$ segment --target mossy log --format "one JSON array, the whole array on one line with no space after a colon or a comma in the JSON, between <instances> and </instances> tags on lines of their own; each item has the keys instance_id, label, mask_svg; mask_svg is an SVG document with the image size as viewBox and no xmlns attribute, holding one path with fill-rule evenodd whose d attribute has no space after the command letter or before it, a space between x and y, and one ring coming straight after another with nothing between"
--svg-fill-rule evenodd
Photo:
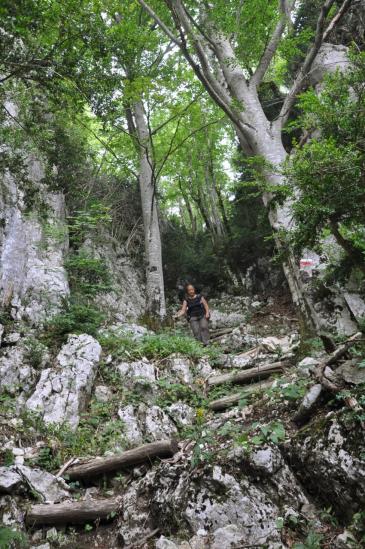
<instances>
[{"instance_id":1,"label":"mossy log","mask_svg":"<svg viewBox=\"0 0 365 549\"><path fill-rule=\"evenodd\" d=\"M116 455L105 457L97 457L84 463L73 465L67 471L68 478L72 480L76 480L93 477L101 474L114 472L121 469L147 462L155 458L168 458L173 456L178 450L177 442L169 440L162 440L146 444L141 446Z\"/></svg>"}]
</instances>

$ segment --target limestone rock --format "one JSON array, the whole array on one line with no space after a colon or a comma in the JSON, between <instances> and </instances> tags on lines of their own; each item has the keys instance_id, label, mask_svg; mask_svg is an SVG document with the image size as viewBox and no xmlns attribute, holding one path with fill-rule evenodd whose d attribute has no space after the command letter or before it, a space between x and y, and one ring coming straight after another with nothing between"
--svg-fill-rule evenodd
<instances>
[{"instance_id":1,"label":"limestone rock","mask_svg":"<svg viewBox=\"0 0 365 549\"><path fill-rule=\"evenodd\" d=\"M179 549L177 545L173 542L164 536L162 536L156 541L155 548L158 549Z\"/></svg>"},{"instance_id":2,"label":"limestone rock","mask_svg":"<svg viewBox=\"0 0 365 549\"><path fill-rule=\"evenodd\" d=\"M250 461L253 466L259 471L261 471L271 475L277 472L284 465L282 457L279 450L275 446L275 448L269 446L267 447L258 449L253 451L250 456Z\"/></svg>"},{"instance_id":3,"label":"limestone rock","mask_svg":"<svg viewBox=\"0 0 365 549\"><path fill-rule=\"evenodd\" d=\"M214 531L211 545L211 549L230 549L236 547L240 545L244 545L246 540L244 530L240 528L234 524L230 524Z\"/></svg>"},{"instance_id":4,"label":"limestone rock","mask_svg":"<svg viewBox=\"0 0 365 549\"><path fill-rule=\"evenodd\" d=\"M158 406L152 406L147 409L145 416L144 423L145 433L148 438L155 440L170 438L172 435L177 433L177 428L166 413Z\"/></svg>"},{"instance_id":5,"label":"limestone rock","mask_svg":"<svg viewBox=\"0 0 365 549\"><path fill-rule=\"evenodd\" d=\"M204 358L203 358L199 360L199 361L195 366L195 371L197 375L203 378L206 378L213 374L213 369L210 364L208 359Z\"/></svg>"},{"instance_id":6,"label":"limestone rock","mask_svg":"<svg viewBox=\"0 0 365 549\"><path fill-rule=\"evenodd\" d=\"M365 368L360 368L358 364L358 360L350 360L346 361L336 368L335 374L347 382L351 384L358 385L365 383Z\"/></svg>"},{"instance_id":7,"label":"limestone rock","mask_svg":"<svg viewBox=\"0 0 365 549\"><path fill-rule=\"evenodd\" d=\"M84 408L91 391L101 353L101 348L99 344L92 336L84 334L77 336L73 335L69 336L67 343L63 346L56 360L56 367L43 370L35 391L25 404L28 409L40 413L46 423L62 423L66 422L75 430L79 421L79 414Z\"/></svg>"},{"instance_id":8,"label":"limestone rock","mask_svg":"<svg viewBox=\"0 0 365 549\"><path fill-rule=\"evenodd\" d=\"M95 398L97 401L105 403L110 401L112 398L113 393L112 392L110 388L104 385L98 385L95 387L94 394Z\"/></svg>"},{"instance_id":9,"label":"limestone rock","mask_svg":"<svg viewBox=\"0 0 365 549\"><path fill-rule=\"evenodd\" d=\"M213 309L211 312L211 316L210 320L211 324L211 328L214 329L238 326L246 321L246 315L236 312L223 312Z\"/></svg>"},{"instance_id":10,"label":"limestone rock","mask_svg":"<svg viewBox=\"0 0 365 549\"><path fill-rule=\"evenodd\" d=\"M196 414L195 410L188 405L182 402L175 402L169 406L166 410L168 414L180 428L189 425L191 425L194 421Z\"/></svg>"},{"instance_id":11,"label":"limestone rock","mask_svg":"<svg viewBox=\"0 0 365 549\"><path fill-rule=\"evenodd\" d=\"M209 538L205 536L196 535L189 539L189 541L183 542L179 545L179 549L210 549L210 545Z\"/></svg>"},{"instance_id":12,"label":"limestone rock","mask_svg":"<svg viewBox=\"0 0 365 549\"><path fill-rule=\"evenodd\" d=\"M108 270L111 280L111 290L105 291L96 297L96 301L102 310L119 321L117 326L124 327L124 334L132 335L134 339L140 337L147 333L147 329L136 324L128 325L128 321L135 321L144 314L145 302L145 289L142 269L138 269L126 250L123 245L117 242L106 229L101 229L101 234L98 232L97 236L91 233L83 244L82 250L92 257L102 260L105 264Z\"/></svg>"},{"instance_id":13,"label":"limestone rock","mask_svg":"<svg viewBox=\"0 0 365 549\"><path fill-rule=\"evenodd\" d=\"M107 329L103 328L98 331L102 334L111 333L116 336L121 337L129 337L134 340L137 340L145 336L153 333L145 327L132 322L119 321L112 324L108 325Z\"/></svg>"},{"instance_id":14,"label":"limestone rock","mask_svg":"<svg viewBox=\"0 0 365 549\"><path fill-rule=\"evenodd\" d=\"M117 365L116 367L118 371L122 378L133 380L140 379L144 379L150 382L155 382L155 373L154 366L146 359L141 360L133 362L123 362Z\"/></svg>"},{"instance_id":15,"label":"limestone rock","mask_svg":"<svg viewBox=\"0 0 365 549\"><path fill-rule=\"evenodd\" d=\"M293 334L290 336L286 336L282 338L272 337L263 338L260 343L267 351L275 353L279 352L280 354L284 354L290 353L296 349L299 344L299 340L297 334Z\"/></svg>"},{"instance_id":16,"label":"limestone rock","mask_svg":"<svg viewBox=\"0 0 365 549\"><path fill-rule=\"evenodd\" d=\"M193 380L192 369L192 364L190 360L185 357L180 356L176 355L171 355L168 359L165 367L165 371L167 375L175 380L175 382L179 382L187 384L191 384Z\"/></svg>"},{"instance_id":17,"label":"limestone rock","mask_svg":"<svg viewBox=\"0 0 365 549\"><path fill-rule=\"evenodd\" d=\"M59 502L70 497L70 494L67 486L63 479L58 478L51 474L43 470L35 468L31 468L24 466L14 466L14 471L19 474L32 491L36 493L44 502L50 502L54 503Z\"/></svg>"},{"instance_id":18,"label":"limestone rock","mask_svg":"<svg viewBox=\"0 0 365 549\"><path fill-rule=\"evenodd\" d=\"M21 334L17 332L13 332L8 334L4 337L4 343L9 344L9 345L16 344L21 338Z\"/></svg>"},{"instance_id":19,"label":"limestone rock","mask_svg":"<svg viewBox=\"0 0 365 549\"><path fill-rule=\"evenodd\" d=\"M9 494L15 492L17 488L21 485L22 481L22 477L11 467L7 467L3 466L5 467L0 467L0 493L7 493Z\"/></svg>"},{"instance_id":20,"label":"limestone rock","mask_svg":"<svg viewBox=\"0 0 365 549\"><path fill-rule=\"evenodd\" d=\"M315 367L319 364L318 360L312 357L306 357L300 361L297 365L297 367L300 371L306 375L308 375L315 370Z\"/></svg>"},{"instance_id":21,"label":"limestone rock","mask_svg":"<svg viewBox=\"0 0 365 549\"><path fill-rule=\"evenodd\" d=\"M8 527L13 528L17 530L22 529L24 525L24 513L19 507L16 499L8 495L4 495L6 496L0 497L0 515L2 524Z\"/></svg>"},{"instance_id":22,"label":"limestone rock","mask_svg":"<svg viewBox=\"0 0 365 549\"><path fill-rule=\"evenodd\" d=\"M123 435L126 439L131 445L136 446L142 443L143 439L143 435L140 428L138 419L134 411L133 405L128 405L123 407L118 410L118 414L119 418L123 421L124 425Z\"/></svg>"},{"instance_id":23,"label":"limestone rock","mask_svg":"<svg viewBox=\"0 0 365 549\"><path fill-rule=\"evenodd\" d=\"M64 263L64 259L68 244L64 197L61 193L49 192L42 182L45 174L43 165L35 158L25 155L29 181L39 196L31 216L26 214L26 192L18 187L14 178L8 173L4 176L0 192L0 215L3 222L0 232L0 298L5 305L10 307L13 318L17 320L26 319L36 325L60 309L63 299L69 295L69 288ZM64 236L61 242L49 232L45 235L44 224L38 215L38 203L46 204L48 211L48 225L56 228L58 232L63 232Z\"/></svg>"},{"instance_id":24,"label":"limestone rock","mask_svg":"<svg viewBox=\"0 0 365 549\"><path fill-rule=\"evenodd\" d=\"M311 493L320 498L324 505L331 505L334 511L340 516L342 521L351 520L352 514L365 506L365 462L360 458L365 449L364 437L348 431L348 426L342 426L336 418L331 417L327 419L327 424L323 426L323 420L318 419L319 425L312 424L312 428L301 436L295 439L287 449L292 467Z\"/></svg>"},{"instance_id":25,"label":"limestone rock","mask_svg":"<svg viewBox=\"0 0 365 549\"><path fill-rule=\"evenodd\" d=\"M6 391L11 394L15 395L22 391L26 393L33 387L36 379L36 371L30 365L26 363L26 348L22 345L18 345L5 349L4 353L0 358L0 391Z\"/></svg>"},{"instance_id":26,"label":"limestone rock","mask_svg":"<svg viewBox=\"0 0 365 549\"><path fill-rule=\"evenodd\" d=\"M361 298L359 294L347 292L344 294L344 298L351 312L356 320L359 320L365 318L365 301Z\"/></svg>"}]
</instances>

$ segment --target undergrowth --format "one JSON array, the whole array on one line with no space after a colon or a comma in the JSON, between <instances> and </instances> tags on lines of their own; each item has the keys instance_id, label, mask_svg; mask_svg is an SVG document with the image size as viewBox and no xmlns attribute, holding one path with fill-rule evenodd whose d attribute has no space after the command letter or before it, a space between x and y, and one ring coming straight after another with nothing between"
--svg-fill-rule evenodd
<instances>
[{"instance_id":1,"label":"undergrowth","mask_svg":"<svg viewBox=\"0 0 365 549\"><path fill-rule=\"evenodd\" d=\"M136 339L129 335L118 335L111 333L104 334L97 338L102 346L104 351L112 354L114 358L129 359L138 360L144 357L151 360L166 358L173 354L181 354L193 360L198 360L204 357L214 359L218 357L219 353L218 348L212 346L205 348L201 343L189 336L178 333L164 332L156 334L146 335L140 338Z\"/></svg>"}]
</instances>

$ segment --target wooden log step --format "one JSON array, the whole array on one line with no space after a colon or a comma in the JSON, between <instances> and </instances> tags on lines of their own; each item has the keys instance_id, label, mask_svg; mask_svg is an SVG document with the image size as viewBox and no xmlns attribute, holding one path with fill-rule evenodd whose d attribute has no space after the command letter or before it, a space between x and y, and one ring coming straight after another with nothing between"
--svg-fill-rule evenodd
<instances>
[{"instance_id":1,"label":"wooden log step","mask_svg":"<svg viewBox=\"0 0 365 549\"><path fill-rule=\"evenodd\" d=\"M269 377L273 374L283 372L285 367L290 365L287 360L274 363L261 365L250 369L234 373L230 373L214 376L208 379L208 387L220 385L227 383L241 384L248 383L254 380L263 379Z\"/></svg>"},{"instance_id":2,"label":"wooden log step","mask_svg":"<svg viewBox=\"0 0 365 549\"><path fill-rule=\"evenodd\" d=\"M235 393L211 402L208 407L212 410L216 412L224 410L239 403L239 401L246 397L271 387L273 380L256 383L242 389L240 393Z\"/></svg>"},{"instance_id":3,"label":"wooden log step","mask_svg":"<svg viewBox=\"0 0 365 549\"><path fill-rule=\"evenodd\" d=\"M31 506L30 510L26 513L26 522L29 526L46 525L54 525L81 524L97 520L110 520L118 513L121 503L121 498L112 498L97 500L73 501L68 501L56 504L39 504Z\"/></svg>"},{"instance_id":4,"label":"wooden log step","mask_svg":"<svg viewBox=\"0 0 365 549\"><path fill-rule=\"evenodd\" d=\"M168 458L173 456L178 450L178 445L176 441L168 440L162 440L146 444L113 456L103 457L97 457L84 463L73 465L67 471L67 475L70 480L77 480L91 477L105 473L110 473L118 470L150 461L154 458Z\"/></svg>"}]
</instances>

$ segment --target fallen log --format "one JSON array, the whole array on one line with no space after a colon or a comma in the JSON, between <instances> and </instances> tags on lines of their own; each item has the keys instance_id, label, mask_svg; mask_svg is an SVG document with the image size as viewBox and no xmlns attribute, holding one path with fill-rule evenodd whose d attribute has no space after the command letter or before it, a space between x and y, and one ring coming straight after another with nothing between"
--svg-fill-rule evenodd
<instances>
[{"instance_id":1,"label":"fallen log","mask_svg":"<svg viewBox=\"0 0 365 549\"><path fill-rule=\"evenodd\" d=\"M239 401L248 396L259 392L272 386L273 380L268 380L270 381L266 381L253 384L250 386L243 389L240 393L236 393L211 402L208 407L215 412L224 410L239 403Z\"/></svg>"},{"instance_id":2,"label":"fallen log","mask_svg":"<svg viewBox=\"0 0 365 549\"><path fill-rule=\"evenodd\" d=\"M324 360L318 365L314 375L318 383L310 388L304 397L302 402L298 410L293 418L294 422L299 425L308 420L316 409L318 404L324 390L330 393L337 393L342 389L336 385L333 380L333 370L329 367L336 363L341 358L346 355L350 347L360 341L363 337L362 332L357 332L336 349ZM355 399L352 399L346 404L353 409L359 410L359 405Z\"/></svg>"},{"instance_id":3,"label":"fallen log","mask_svg":"<svg viewBox=\"0 0 365 549\"><path fill-rule=\"evenodd\" d=\"M236 327L228 327L230 328L225 328L221 329L213 330L210 331L210 338L213 339L220 337L221 337L224 335L231 333Z\"/></svg>"},{"instance_id":4,"label":"fallen log","mask_svg":"<svg viewBox=\"0 0 365 549\"><path fill-rule=\"evenodd\" d=\"M262 379L269 377L273 374L282 372L287 365L288 367L288 361L283 361L270 364L262 365L246 370L240 372L223 374L211 377L208 381L208 387L219 385L226 383L242 384L247 383L253 380L257 380Z\"/></svg>"},{"instance_id":5,"label":"fallen log","mask_svg":"<svg viewBox=\"0 0 365 549\"><path fill-rule=\"evenodd\" d=\"M178 446L176 441L167 440L163 440L147 444L141 446L116 455L105 457L98 457L83 463L71 466L67 471L67 475L70 480L75 480L87 478L105 473L110 473L128 467L141 464L154 458L165 458L172 457L178 450Z\"/></svg>"},{"instance_id":6,"label":"fallen log","mask_svg":"<svg viewBox=\"0 0 365 549\"><path fill-rule=\"evenodd\" d=\"M30 510L26 513L26 523L31 526L42 525L53 525L82 524L90 521L101 520L110 520L118 513L121 503L121 497L107 499L78 501L69 501L56 504L39 504L31 506Z\"/></svg>"},{"instance_id":7,"label":"fallen log","mask_svg":"<svg viewBox=\"0 0 365 549\"><path fill-rule=\"evenodd\" d=\"M256 354L259 354L261 350L262 350L261 345L259 345L249 350L238 354L233 356L240 358L250 357Z\"/></svg>"}]
</instances>

